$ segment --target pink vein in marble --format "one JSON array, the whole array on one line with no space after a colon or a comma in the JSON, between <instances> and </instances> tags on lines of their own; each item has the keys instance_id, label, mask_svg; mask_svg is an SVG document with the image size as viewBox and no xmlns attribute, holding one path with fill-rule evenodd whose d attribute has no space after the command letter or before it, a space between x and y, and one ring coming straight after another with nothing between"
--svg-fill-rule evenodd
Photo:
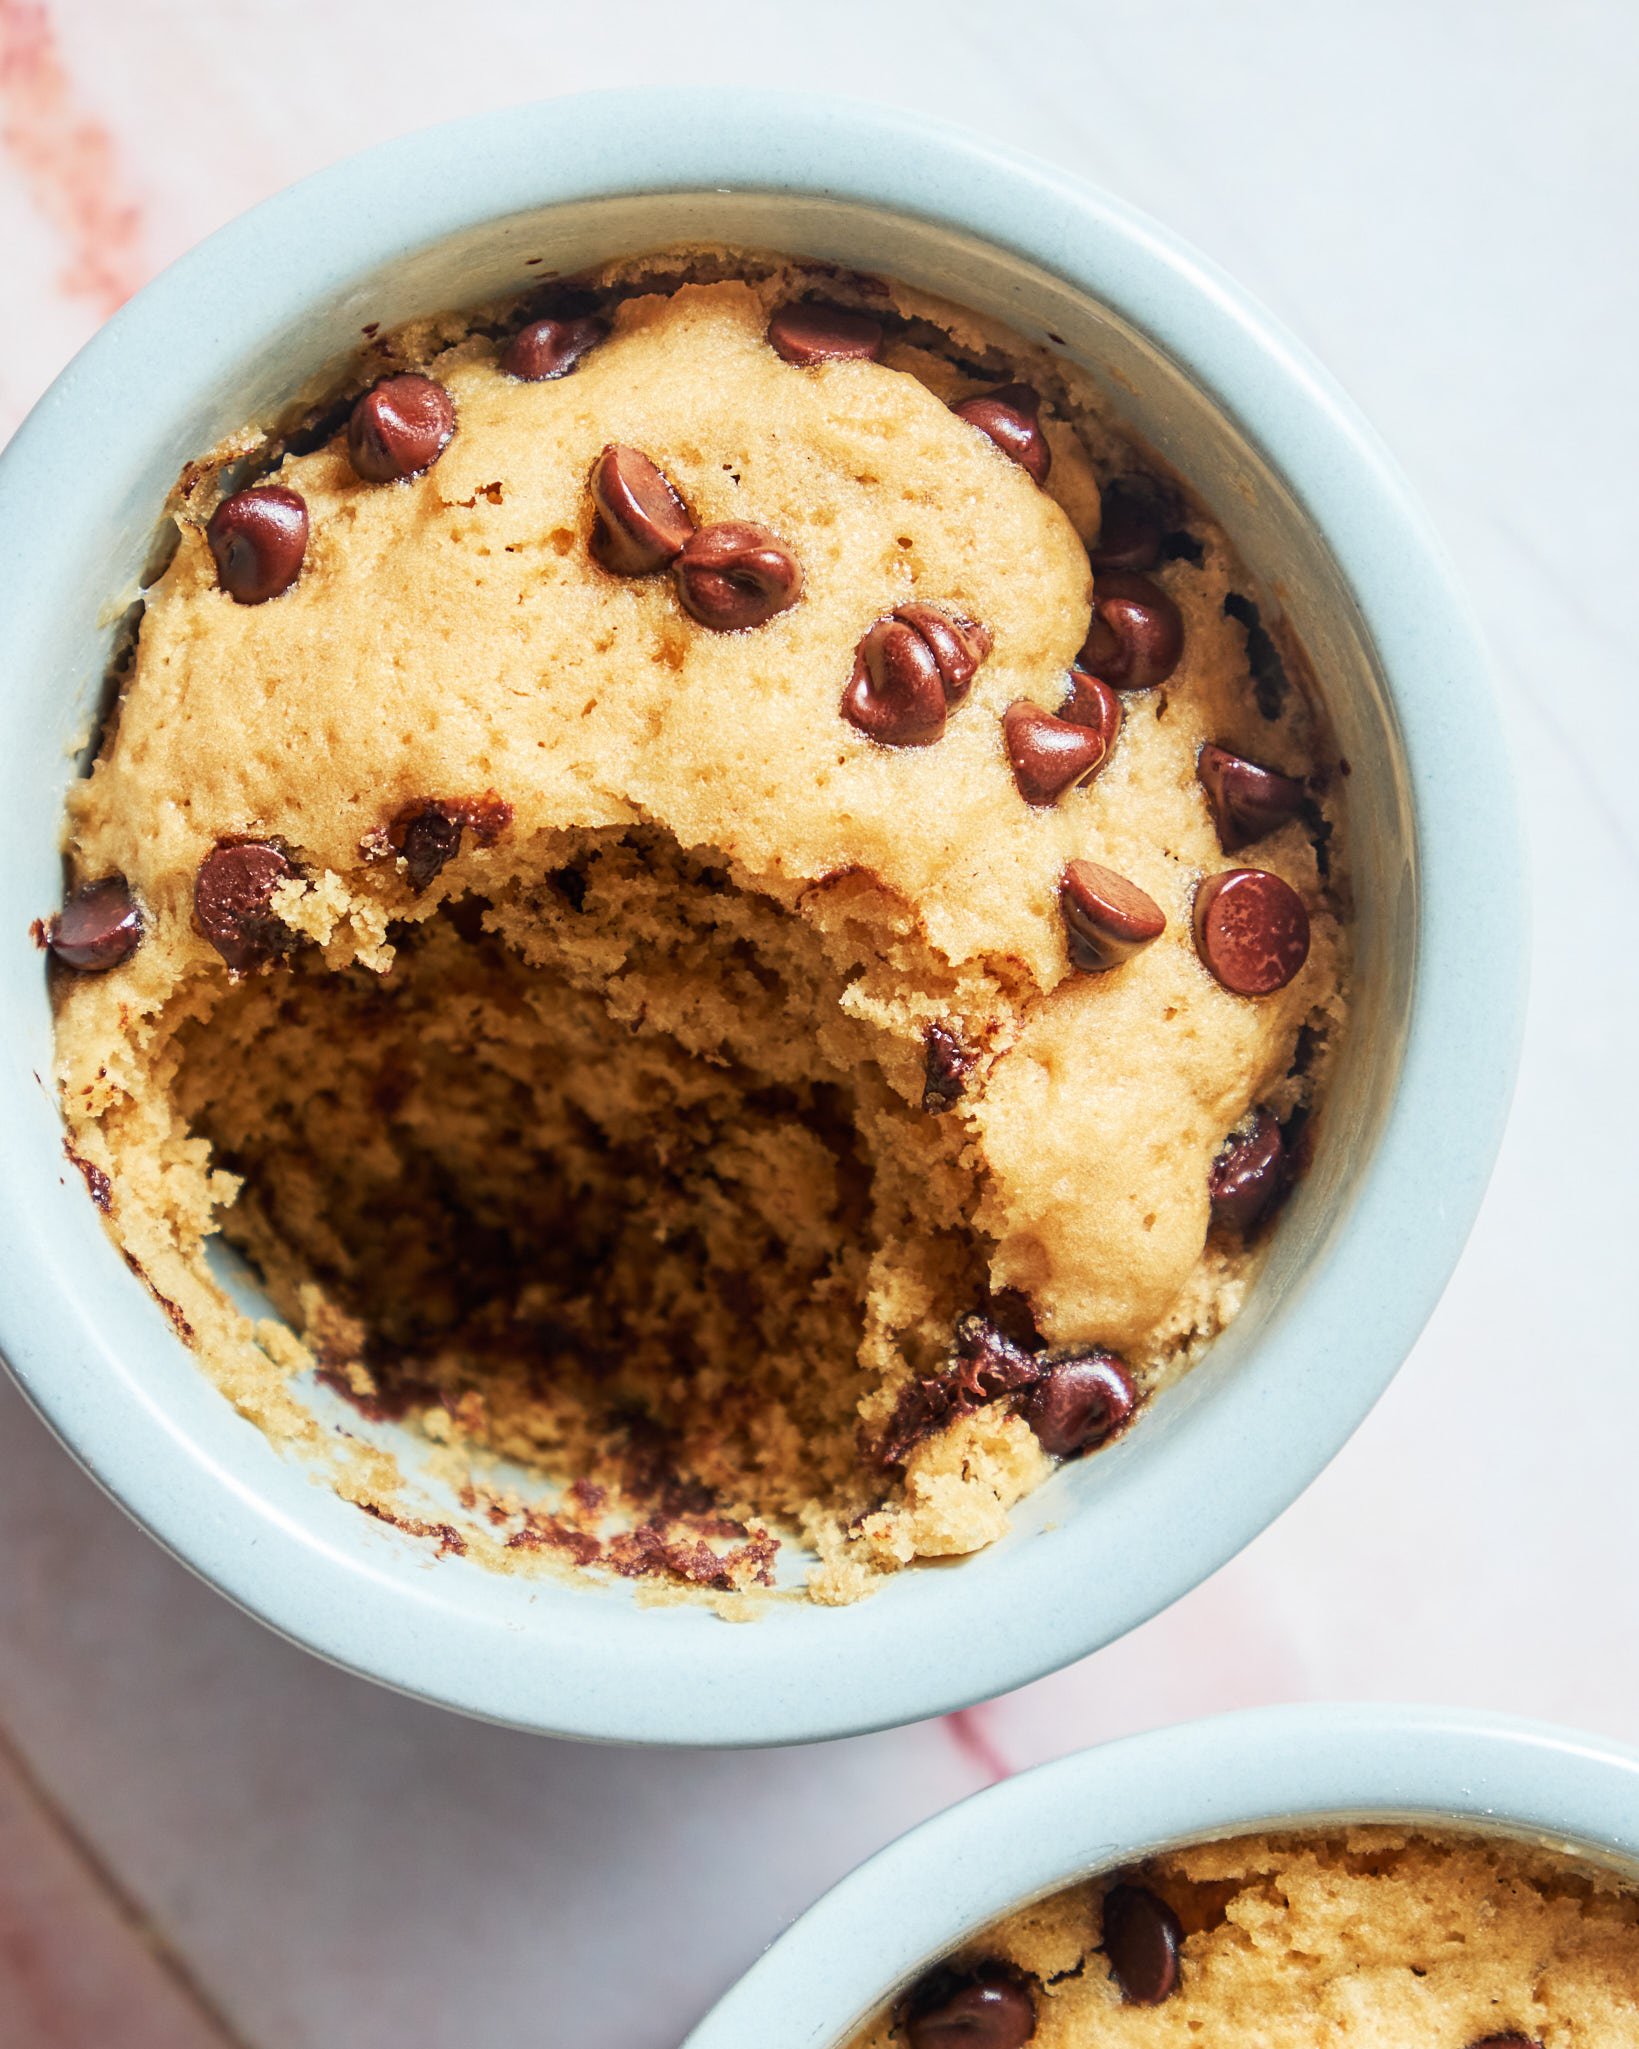
<instances>
[{"instance_id":1,"label":"pink vein in marble","mask_svg":"<svg viewBox=\"0 0 1639 2049\"><path fill-rule=\"evenodd\" d=\"M114 312L147 278L141 210L125 191L114 143L106 127L80 105L45 6L26 0L0 0L0 147L36 207L65 246L67 261L59 281L65 294L89 301L103 317Z\"/></svg>"},{"instance_id":2,"label":"pink vein in marble","mask_svg":"<svg viewBox=\"0 0 1639 2049\"><path fill-rule=\"evenodd\" d=\"M987 1708L983 1705L950 1713L943 1718L943 1725L958 1750L983 1776L986 1784L995 1784L1011 1776L1013 1769L989 1730Z\"/></svg>"}]
</instances>

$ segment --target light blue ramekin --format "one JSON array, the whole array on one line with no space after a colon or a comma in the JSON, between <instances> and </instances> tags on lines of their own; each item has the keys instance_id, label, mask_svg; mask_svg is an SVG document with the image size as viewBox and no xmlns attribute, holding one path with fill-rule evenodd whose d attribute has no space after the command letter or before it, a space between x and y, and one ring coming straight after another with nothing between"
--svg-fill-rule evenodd
<instances>
[{"instance_id":1,"label":"light blue ramekin","mask_svg":"<svg viewBox=\"0 0 1639 2049\"><path fill-rule=\"evenodd\" d=\"M1522 888L1507 768L1476 636L1437 545L1377 442L1324 374L1222 275L1152 224L1096 190L967 135L878 108L788 95L692 92L594 95L486 116L390 143L314 177L224 229L137 296L59 377L0 460L0 690L4 690L0 780L0 1346L29 1397L86 1467L158 1539L249 1611L325 1657L416 1695L523 1727L638 1743L750 1744L820 1738L921 1717L1005 1690L1084 1655L1152 1615L1238 1551L1324 1467L1384 1388L1433 1306L1470 1227L1500 1136L1523 1006ZM61 1151L44 970L28 926L58 901L60 808L119 615L136 592L163 500L183 463L243 424L270 418L354 351L363 325L494 298L609 255L701 238L767 246L896 274L1047 338L1098 375L1129 422L1192 480L1238 542L1268 604L1283 607L1315 662L1350 775L1351 859L1359 909L1354 1025L1313 1163L1247 1309L1211 1355L1118 1446L1064 1470L1017 1511L1013 1535L961 1565L910 1570L847 1611L787 1602L746 1628L689 1607L641 1607L624 1585L576 1586L490 1575L365 1518L277 1451L221 1398L122 1263Z\"/></svg>"},{"instance_id":2,"label":"light blue ramekin","mask_svg":"<svg viewBox=\"0 0 1639 2049\"><path fill-rule=\"evenodd\" d=\"M909 1832L845 1878L788 1929L688 2037L682 2049L837 2049L860 2025L954 1948L1013 1910L1066 1886L1184 1844L1270 1830L1376 1822L1491 1832L1609 1869L1639 1883L1639 1755L1585 1734L1465 1711L1393 1706L1306 1705L1256 1710L1187 1723L1078 1752L975 1795Z\"/></svg>"}]
</instances>

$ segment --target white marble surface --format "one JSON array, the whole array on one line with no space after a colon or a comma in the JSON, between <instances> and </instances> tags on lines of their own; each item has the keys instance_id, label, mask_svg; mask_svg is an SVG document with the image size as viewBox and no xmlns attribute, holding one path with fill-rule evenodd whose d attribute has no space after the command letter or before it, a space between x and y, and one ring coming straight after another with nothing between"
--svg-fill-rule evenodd
<instances>
[{"instance_id":1,"label":"white marble surface","mask_svg":"<svg viewBox=\"0 0 1639 2049\"><path fill-rule=\"evenodd\" d=\"M1639 1631L1634 1590L1639 1374L1630 1285L1639 1230L1639 1094L1632 1082L1639 871L1639 638L1628 567L1639 423L1633 392L1639 14L1627 0L1391 0L1353 9L1307 0L1065 0L835 0L827 7L475 4L454 12L417 0L269 6L0 0L0 215L8 316L0 325L0 431L7 430L122 293L228 216L306 170L394 131L511 100L629 82L728 80L850 90L966 121L1093 177L1165 219L1236 272L1321 353L1374 418L1428 501L1486 620L1520 760L1533 838L1534 991L1520 1092L1497 1178L1454 1284L1395 1388L1334 1467L1280 1523L1204 1588L1114 1650L966 1719L792 1754L666 1757L571 1749L460 1723L326 1670L232 1612L123 1522L0 1385L0 1725L83 1842L128 1915L143 1918L253 2049L451 2049L470 2040L664 2049L787 1918L872 1846L991 1775L1128 1728L1253 1701L1357 1695L1460 1701L1571 1720L1639 1742ZM62 1908L0 1802L0 1938ZM115 2040L37 1975L6 2049ZM16 1939L0 1940L0 2019L18 1993Z\"/></svg>"}]
</instances>

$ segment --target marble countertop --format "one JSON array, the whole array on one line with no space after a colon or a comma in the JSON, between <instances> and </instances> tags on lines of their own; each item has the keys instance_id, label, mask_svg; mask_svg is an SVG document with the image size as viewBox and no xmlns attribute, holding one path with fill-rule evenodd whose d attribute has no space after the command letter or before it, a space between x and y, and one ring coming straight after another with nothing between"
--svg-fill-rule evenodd
<instances>
[{"instance_id":1,"label":"marble countertop","mask_svg":"<svg viewBox=\"0 0 1639 2049\"><path fill-rule=\"evenodd\" d=\"M1639 1370L1630 1285L1639 1226L1639 1096L1632 1079L1639 857L1639 621L1630 598L1639 273L1631 258L1639 178L1639 14L1622 0L1388 0L1352 11L1295 0L1173 0L1163 9L1087 0L835 0L824 10L634 0L617 10L484 0L453 15L422 0L199 5L0 0L0 217L10 313L0 330L0 433L9 432L74 349L146 277L225 219L308 170L393 132L501 103L626 82L786 82L877 97L969 123L1092 177L1161 217L1234 271L1323 356L1374 419L1425 498L1484 617L1517 750L1533 843L1534 987L1520 1089L1495 1182L1452 1287L1391 1393L1321 1481L1231 1567L1100 1657L966 1716L802 1752L666 1756L566 1747L458 1721L331 1671L243 1619L126 1523L0 1380L0 2039L10 2048L450 2049L472 2040L666 2049L795 1912L890 1835L996 1776L1119 1732L1246 1703L1354 1696L1468 1703L1573 1722L1639 1743L1639 1631L1634 1626Z\"/></svg>"}]
</instances>

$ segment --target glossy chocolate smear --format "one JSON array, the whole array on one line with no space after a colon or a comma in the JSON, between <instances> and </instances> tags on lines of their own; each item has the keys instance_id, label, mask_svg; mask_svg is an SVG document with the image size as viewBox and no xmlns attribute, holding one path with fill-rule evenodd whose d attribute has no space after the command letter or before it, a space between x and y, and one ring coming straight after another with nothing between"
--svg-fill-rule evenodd
<instances>
[{"instance_id":1,"label":"glossy chocolate smear","mask_svg":"<svg viewBox=\"0 0 1639 2049\"><path fill-rule=\"evenodd\" d=\"M590 549L596 561L614 574L631 577L653 574L672 564L694 531L694 524L675 489L648 456L629 446L606 444L590 473L589 486L595 510Z\"/></svg>"},{"instance_id":2,"label":"glossy chocolate smear","mask_svg":"<svg viewBox=\"0 0 1639 2049\"><path fill-rule=\"evenodd\" d=\"M281 594L296 581L302 566L309 535L309 513L304 499L294 491L279 485L265 485L235 493L218 505L205 531L216 566L219 587L239 604L262 603Z\"/></svg>"},{"instance_id":3,"label":"glossy chocolate smear","mask_svg":"<svg viewBox=\"0 0 1639 2049\"><path fill-rule=\"evenodd\" d=\"M804 368L831 361L870 360L879 356L883 339L882 322L864 313L819 301L801 301L776 310L767 328L767 340L784 361Z\"/></svg>"},{"instance_id":4,"label":"glossy chocolate smear","mask_svg":"<svg viewBox=\"0 0 1639 2049\"><path fill-rule=\"evenodd\" d=\"M1217 981L1233 994L1249 997L1268 996L1288 984L1304 965L1310 947L1310 921L1303 899L1284 879L1268 871L1243 867L1207 877L1198 887L1194 908L1194 925L1198 955Z\"/></svg>"},{"instance_id":5,"label":"glossy chocolate smear","mask_svg":"<svg viewBox=\"0 0 1639 2049\"><path fill-rule=\"evenodd\" d=\"M957 403L953 408L956 414L988 436L1003 453L1025 470L1038 485L1044 484L1051 468L1051 449L1039 420L1040 394L1024 383L1012 383Z\"/></svg>"},{"instance_id":6,"label":"glossy chocolate smear","mask_svg":"<svg viewBox=\"0 0 1639 2049\"><path fill-rule=\"evenodd\" d=\"M1209 806L1222 850L1233 854L1281 827L1299 814L1306 794L1302 782L1267 768L1211 743L1202 746L1197 761L1197 774Z\"/></svg>"},{"instance_id":7,"label":"glossy chocolate smear","mask_svg":"<svg viewBox=\"0 0 1639 2049\"><path fill-rule=\"evenodd\" d=\"M349 421L347 440L350 463L361 480L376 483L404 480L427 471L438 460L455 432L455 406L447 390L433 379L408 372L382 380L356 402Z\"/></svg>"},{"instance_id":8,"label":"glossy chocolate smear","mask_svg":"<svg viewBox=\"0 0 1639 2049\"><path fill-rule=\"evenodd\" d=\"M535 382L555 380L573 372L583 357L609 335L609 323L597 316L564 319L544 318L531 322L512 336L501 356L501 370L519 381Z\"/></svg>"},{"instance_id":9,"label":"glossy chocolate smear","mask_svg":"<svg viewBox=\"0 0 1639 2049\"><path fill-rule=\"evenodd\" d=\"M1060 908L1066 929L1071 966L1084 973L1102 973L1125 961L1164 932L1166 920L1159 906L1137 885L1108 868L1086 860L1072 860L1066 867L1060 889Z\"/></svg>"},{"instance_id":10,"label":"glossy chocolate smear","mask_svg":"<svg viewBox=\"0 0 1639 2049\"><path fill-rule=\"evenodd\" d=\"M1169 1906L1147 1887L1117 1883L1105 1896L1102 1921L1102 1945L1113 1977L1126 2004L1155 2006L1170 1996L1178 1988L1182 1939L1180 1924Z\"/></svg>"},{"instance_id":11,"label":"glossy chocolate smear","mask_svg":"<svg viewBox=\"0 0 1639 2049\"><path fill-rule=\"evenodd\" d=\"M142 916L124 876L114 875L81 887L71 895L46 929L46 944L55 958L79 972L104 972L120 964L130 957L141 941L143 930Z\"/></svg>"},{"instance_id":12,"label":"glossy chocolate smear","mask_svg":"<svg viewBox=\"0 0 1639 2049\"><path fill-rule=\"evenodd\" d=\"M702 528L690 537L673 563L681 603L694 619L715 632L729 632L757 628L796 603L804 586L801 567L791 549L767 528L743 522L726 522Z\"/></svg>"},{"instance_id":13,"label":"glossy chocolate smear","mask_svg":"<svg viewBox=\"0 0 1639 2049\"><path fill-rule=\"evenodd\" d=\"M231 969L242 973L265 964L290 951L299 941L272 910L272 899L279 884L298 875L297 867L283 849L270 841L220 842L200 865L195 882L194 905L196 925Z\"/></svg>"}]
</instances>

